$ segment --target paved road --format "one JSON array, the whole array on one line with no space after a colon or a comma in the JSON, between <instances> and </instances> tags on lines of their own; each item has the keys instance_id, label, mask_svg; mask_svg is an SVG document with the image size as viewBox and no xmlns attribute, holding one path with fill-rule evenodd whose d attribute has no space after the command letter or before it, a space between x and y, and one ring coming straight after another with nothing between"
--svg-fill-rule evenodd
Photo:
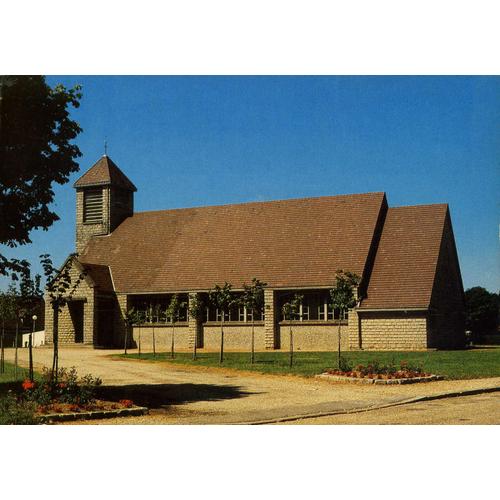
<instances>
[{"instance_id":1,"label":"paved road","mask_svg":"<svg viewBox=\"0 0 500 500\"><path fill-rule=\"evenodd\" d=\"M389 424L393 425L406 424L416 425L423 424L445 424L450 425L471 424L484 425L489 424L500 425L500 393L491 393L427 401L365 412L299 420L285 423L312 425L360 425Z\"/></svg>"},{"instance_id":2,"label":"paved road","mask_svg":"<svg viewBox=\"0 0 500 500\"><path fill-rule=\"evenodd\" d=\"M146 361L115 359L109 356L114 352L80 346L60 348L60 366L75 366L80 374L89 373L101 377L106 387L105 394L112 398L129 398L152 409L149 416L120 419L106 423L175 423L198 424L246 423L288 417L352 410L393 403L418 396L489 386L500 386L500 378L463 381L446 381L400 386L375 386L349 385L294 376L266 375L214 368L198 367L182 367L164 362L151 363ZM48 348L37 348L34 355L36 368L50 366L52 351ZM27 364L27 349L20 349L20 364ZM6 360L13 360L13 349L6 351Z\"/></svg>"}]
</instances>

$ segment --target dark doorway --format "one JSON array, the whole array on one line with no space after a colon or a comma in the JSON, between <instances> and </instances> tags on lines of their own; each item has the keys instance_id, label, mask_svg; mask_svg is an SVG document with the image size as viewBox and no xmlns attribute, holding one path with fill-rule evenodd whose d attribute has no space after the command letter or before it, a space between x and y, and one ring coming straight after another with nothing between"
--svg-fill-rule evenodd
<instances>
[{"instance_id":1,"label":"dark doorway","mask_svg":"<svg viewBox=\"0 0 500 500\"><path fill-rule=\"evenodd\" d=\"M74 339L75 343L84 343L84 302L80 300L81 301L73 301L68 304L70 315L72 320L75 338Z\"/></svg>"},{"instance_id":2,"label":"dark doorway","mask_svg":"<svg viewBox=\"0 0 500 500\"><path fill-rule=\"evenodd\" d=\"M98 347L113 347L114 343L114 328L113 328L115 308L115 301L111 299L99 299L97 302L98 311L97 344Z\"/></svg>"}]
</instances>

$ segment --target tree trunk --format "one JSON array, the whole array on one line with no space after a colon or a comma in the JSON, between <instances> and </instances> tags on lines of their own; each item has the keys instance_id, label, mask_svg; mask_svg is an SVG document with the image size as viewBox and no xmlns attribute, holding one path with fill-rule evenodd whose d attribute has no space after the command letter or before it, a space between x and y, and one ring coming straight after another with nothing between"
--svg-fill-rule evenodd
<instances>
[{"instance_id":1,"label":"tree trunk","mask_svg":"<svg viewBox=\"0 0 500 500\"><path fill-rule=\"evenodd\" d=\"M251 343L251 364L254 364L255 360L255 346L254 327L254 314L252 310L252 324Z\"/></svg>"},{"instance_id":2,"label":"tree trunk","mask_svg":"<svg viewBox=\"0 0 500 500\"><path fill-rule=\"evenodd\" d=\"M31 332L29 336L29 379L32 383L34 380L33 357L33 348L32 350L33 344L33 332Z\"/></svg>"},{"instance_id":3,"label":"tree trunk","mask_svg":"<svg viewBox=\"0 0 500 500\"><path fill-rule=\"evenodd\" d=\"M14 346L15 344L15 353L14 372L14 376L15 380L17 380L18 374L18 340L19 328L18 319L16 319L16 326L15 341Z\"/></svg>"},{"instance_id":4,"label":"tree trunk","mask_svg":"<svg viewBox=\"0 0 500 500\"><path fill-rule=\"evenodd\" d=\"M193 349L193 358L191 359L196 360L197 358L197 349L198 331L198 319L196 319L195 331Z\"/></svg>"},{"instance_id":5,"label":"tree trunk","mask_svg":"<svg viewBox=\"0 0 500 500\"><path fill-rule=\"evenodd\" d=\"M289 332L290 338L290 362L289 364L291 368L293 365L293 338L292 325L290 321L290 328Z\"/></svg>"},{"instance_id":6,"label":"tree trunk","mask_svg":"<svg viewBox=\"0 0 500 500\"><path fill-rule=\"evenodd\" d=\"M220 354L219 363L221 364L223 363L224 343L224 311L222 311L221 328L221 335Z\"/></svg>"},{"instance_id":7,"label":"tree trunk","mask_svg":"<svg viewBox=\"0 0 500 500\"><path fill-rule=\"evenodd\" d=\"M5 371L5 362L4 360L5 356L4 347L4 343L5 325L4 318L2 318L2 331L0 339L0 373L4 373Z\"/></svg>"},{"instance_id":8,"label":"tree trunk","mask_svg":"<svg viewBox=\"0 0 500 500\"><path fill-rule=\"evenodd\" d=\"M57 382L58 374L58 313L59 315L58 307L53 307L53 360L51 378Z\"/></svg>"},{"instance_id":9,"label":"tree trunk","mask_svg":"<svg viewBox=\"0 0 500 500\"><path fill-rule=\"evenodd\" d=\"M172 322L172 329L171 348L171 359L174 359L175 357L174 351L175 341L175 324L176 323Z\"/></svg>"},{"instance_id":10,"label":"tree trunk","mask_svg":"<svg viewBox=\"0 0 500 500\"><path fill-rule=\"evenodd\" d=\"M139 328L138 345L138 354L140 358L141 356L141 337L142 327Z\"/></svg>"},{"instance_id":11,"label":"tree trunk","mask_svg":"<svg viewBox=\"0 0 500 500\"><path fill-rule=\"evenodd\" d=\"M154 325L152 330L153 350L153 357L156 357L156 353L155 336L155 329Z\"/></svg>"},{"instance_id":12,"label":"tree trunk","mask_svg":"<svg viewBox=\"0 0 500 500\"><path fill-rule=\"evenodd\" d=\"M125 334L124 347L124 354L127 355L128 338L128 334L129 326L130 325L126 324Z\"/></svg>"},{"instance_id":13,"label":"tree trunk","mask_svg":"<svg viewBox=\"0 0 500 500\"><path fill-rule=\"evenodd\" d=\"M338 353L337 362L338 368L340 371L341 359L341 318L342 312L339 312L338 334Z\"/></svg>"}]
</instances>

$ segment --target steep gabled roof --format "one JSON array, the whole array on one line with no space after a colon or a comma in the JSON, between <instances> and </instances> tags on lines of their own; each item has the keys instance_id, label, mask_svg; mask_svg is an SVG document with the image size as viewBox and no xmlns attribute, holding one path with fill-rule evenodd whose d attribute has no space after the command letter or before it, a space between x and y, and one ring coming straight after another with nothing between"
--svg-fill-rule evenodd
<instances>
[{"instance_id":1,"label":"steep gabled roof","mask_svg":"<svg viewBox=\"0 0 500 500\"><path fill-rule=\"evenodd\" d=\"M236 288L256 277L274 287L298 287L333 286L336 272L339 267L363 275L379 213L387 206L384 193L362 194L251 203L137 213L127 219L108 236L92 238L80 257L81 262L110 266L116 291L132 293L208 290L218 283L230 282Z\"/></svg>"},{"instance_id":2,"label":"steep gabled roof","mask_svg":"<svg viewBox=\"0 0 500 500\"><path fill-rule=\"evenodd\" d=\"M430 303L448 207L446 204L416 206L389 208L387 214L367 291L367 296L361 303L361 310L368 309L428 308Z\"/></svg>"},{"instance_id":3,"label":"steep gabled roof","mask_svg":"<svg viewBox=\"0 0 500 500\"><path fill-rule=\"evenodd\" d=\"M111 185L136 192L138 190L135 186L108 156L104 155L84 174L74 183L74 187L78 188L96 186Z\"/></svg>"}]
</instances>

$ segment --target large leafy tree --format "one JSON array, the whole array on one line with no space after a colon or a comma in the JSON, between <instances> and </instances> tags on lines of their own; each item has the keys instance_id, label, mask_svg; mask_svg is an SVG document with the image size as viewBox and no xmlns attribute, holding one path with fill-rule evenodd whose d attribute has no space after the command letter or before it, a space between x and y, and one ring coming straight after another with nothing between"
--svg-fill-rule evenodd
<instances>
[{"instance_id":1,"label":"large leafy tree","mask_svg":"<svg viewBox=\"0 0 500 500\"><path fill-rule=\"evenodd\" d=\"M34 229L41 228L47 230L59 217L48 207L54 200L53 183L63 184L68 182L70 174L77 171L79 167L75 160L82 155L79 148L72 142L81 131L80 125L70 118L69 107L78 108L82 97L79 86L68 89L61 85L51 88L46 82L44 76L0 76L0 222L0 245L14 247L30 243L30 232ZM13 271L21 272L26 263L15 259L8 259L0 253L0 274L7 274Z\"/></svg>"},{"instance_id":2,"label":"large leafy tree","mask_svg":"<svg viewBox=\"0 0 500 500\"><path fill-rule=\"evenodd\" d=\"M500 299L499 294L491 293L481 287L473 287L465 291L466 313L466 328L472 332L473 340L478 341L485 334L491 333L497 330L499 322L499 315Z\"/></svg>"}]
</instances>

